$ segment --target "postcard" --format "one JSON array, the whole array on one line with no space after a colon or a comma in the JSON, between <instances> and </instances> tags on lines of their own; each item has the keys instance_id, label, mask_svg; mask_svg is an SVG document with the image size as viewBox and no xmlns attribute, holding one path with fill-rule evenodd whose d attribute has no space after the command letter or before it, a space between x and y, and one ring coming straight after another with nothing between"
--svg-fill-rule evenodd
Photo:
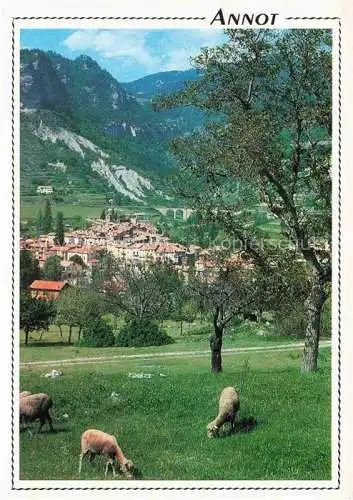
<instances>
[{"instance_id":1,"label":"postcard","mask_svg":"<svg viewBox=\"0 0 353 500\"><path fill-rule=\"evenodd\" d=\"M131 3L50 5L38 1L27 5L8 2L3 12L3 65L6 69L2 193L4 347L3 351L5 436L3 486L10 498L102 494L141 498L173 496L307 497L352 498L351 457L349 357L353 345L349 331L350 175L347 158L350 103L346 101L349 42L349 10L344 5L324 3L234 2Z\"/></svg>"}]
</instances>

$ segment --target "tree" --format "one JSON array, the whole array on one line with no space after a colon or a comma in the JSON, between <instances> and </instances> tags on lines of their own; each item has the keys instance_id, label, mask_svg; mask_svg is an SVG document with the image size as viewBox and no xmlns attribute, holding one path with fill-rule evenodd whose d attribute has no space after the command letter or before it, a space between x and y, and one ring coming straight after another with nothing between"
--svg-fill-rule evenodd
<instances>
[{"instance_id":1,"label":"tree","mask_svg":"<svg viewBox=\"0 0 353 500\"><path fill-rule=\"evenodd\" d=\"M85 264L81 256L74 254L69 259L70 261L83 267L85 267Z\"/></svg>"},{"instance_id":2,"label":"tree","mask_svg":"<svg viewBox=\"0 0 353 500\"><path fill-rule=\"evenodd\" d=\"M46 202L43 219L42 222L43 232L45 233L49 233L52 229L52 225L53 221L52 218L52 214L50 202L49 200L46 200Z\"/></svg>"},{"instance_id":3,"label":"tree","mask_svg":"<svg viewBox=\"0 0 353 500\"><path fill-rule=\"evenodd\" d=\"M43 229L43 217L42 210L39 210L35 223L35 225L38 231L41 232Z\"/></svg>"},{"instance_id":4,"label":"tree","mask_svg":"<svg viewBox=\"0 0 353 500\"><path fill-rule=\"evenodd\" d=\"M331 282L331 188L330 165L332 122L331 109L331 34L329 30L227 30L228 40L224 45L214 48L204 48L194 60L195 66L203 75L177 94L160 98L157 108L162 109L183 105L194 105L213 113L216 119L208 124L204 130L174 141L172 149L182 165L183 194L193 201L205 220L220 223L228 233L240 241L244 249L261 265L268 265L267 244L263 245L263 236L254 223L251 211L259 202L265 204L269 213L281 223L289 248L294 248L306 264L310 281L310 292L307 298L307 323L302 365L302 372L314 371L317 365L321 310L326 297L327 284Z\"/></svg>"},{"instance_id":5,"label":"tree","mask_svg":"<svg viewBox=\"0 0 353 500\"><path fill-rule=\"evenodd\" d=\"M58 281L61 279L62 273L61 262L61 258L57 255L54 255L47 257L43 267L43 277L47 279L47 280Z\"/></svg>"},{"instance_id":6,"label":"tree","mask_svg":"<svg viewBox=\"0 0 353 500\"><path fill-rule=\"evenodd\" d=\"M118 219L118 214L117 210L112 209L111 218L112 221L117 221Z\"/></svg>"},{"instance_id":7,"label":"tree","mask_svg":"<svg viewBox=\"0 0 353 500\"><path fill-rule=\"evenodd\" d=\"M233 318L238 315L243 314L254 307L255 291L251 270L243 267L229 264L224 261L215 263L213 274L210 278L196 277L190 285L194 292L195 296L199 296L199 301L203 310L207 313L211 312L212 316L213 331L210 337L211 359L211 371L218 372L222 371L222 349L224 329Z\"/></svg>"},{"instance_id":8,"label":"tree","mask_svg":"<svg viewBox=\"0 0 353 500\"><path fill-rule=\"evenodd\" d=\"M72 332L72 327L79 327L78 338L80 339L81 332L83 328L94 321L99 319L103 313L104 306L104 302L101 296L95 292L84 288L74 287L68 287L62 292L57 300L57 310L56 323L61 325L66 323L69 327L69 334L68 343L71 344Z\"/></svg>"},{"instance_id":9,"label":"tree","mask_svg":"<svg viewBox=\"0 0 353 500\"><path fill-rule=\"evenodd\" d=\"M22 292L26 291L31 283L35 280L40 278L40 272L38 260L33 257L30 251L26 249L22 249L20 252L20 291Z\"/></svg>"},{"instance_id":10,"label":"tree","mask_svg":"<svg viewBox=\"0 0 353 500\"><path fill-rule=\"evenodd\" d=\"M55 238L58 244L62 246L64 242L64 236L65 238L64 229L64 221L63 214L60 210L59 212L57 212L55 233L56 232Z\"/></svg>"},{"instance_id":11,"label":"tree","mask_svg":"<svg viewBox=\"0 0 353 500\"><path fill-rule=\"evenodd\" d=\"M181 283L181 286L179 286L178 290L175 294L174 307L170 310L169 317L174 320L180 322L180 335L183 335L183 322L185 321L191 324L196 318L198 310L198 305L197 300L194 295L194 290L186 283Z\"/></svg>"},{"instance_id":12,"label":"tree","mask_svg":"<svg viewBox=\"0 0 353 500\"><path fill-rule=\"evenodd\" d=\"M190 330L190 326L195 320L197 316L198 310L197 304L195 300L191 298L188 299L188 300L183 303L181 311L181 321L186 321L189 325L189 332Z\"/></svg>"},{"instance_id":13,"label":"tree","mask_svg":"<svg viewBox=\"0 0 353 500\"><path fill-rule=\"evenodd\" d=\"M105 209L103 209L100 217L103 221L104 220L106 219L106 214Z\"/></svg>"},{"instance_id":14,"label":"tree","mask_svg":"<svg viewBox=\"0 0 353 500\"><path fill-rule=\"evenodd\" d=\"M20 328L24 330L25 334L25 345L27 345L30 331L38 330L48 330L50 323L55 315L55 310L54 305L51 301L47 301L33 298L27 293L22 293L20 299Z\"/></svg>"},{"instance_id":15,"label":"tree","mask_svg":"<svg viewBox=\"0 0 353 500\"><path fill-rule=\"evenodd\" d=\"M113 313L115 308L125 311L127 318L142 327L144 323L163 320L170 315L175 305L176 297L180 288L181 279L171 265L161 263L128 265L115 259L109 252L103 257L94 277L95 281L94 286L103 290L110 304L110 309ZM135 331L140 330L136 326Z\"/></svg>"}]
</instances>

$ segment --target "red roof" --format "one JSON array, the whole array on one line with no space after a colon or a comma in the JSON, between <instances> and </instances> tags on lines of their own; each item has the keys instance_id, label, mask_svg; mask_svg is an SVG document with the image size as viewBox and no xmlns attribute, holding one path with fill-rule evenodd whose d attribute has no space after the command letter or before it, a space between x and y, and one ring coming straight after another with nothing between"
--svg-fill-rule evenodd
<instances>
[{"instance_id":1,"label":"red roof","mask_svg":"<svg viewBox=\"0 0 353 500\"><path fill-rule=\"evenodd\" d=\"M92 247L71 247L68 253L73 254L78 254L76 255L85 254L92 254L96 252L96 249Z\"/></svg>"},{"instance_id":2,"label":"red roof","mask_svg":"<svg viewBox=\"0 0 353 500\"><path fill-rule=\"evenodd\" d=\"M40 290L57 291L61 291L66 284L65 282L61 281L54 281L38 280L34 280L30 286L31 290Z\"/></svg>"}]
</instances>

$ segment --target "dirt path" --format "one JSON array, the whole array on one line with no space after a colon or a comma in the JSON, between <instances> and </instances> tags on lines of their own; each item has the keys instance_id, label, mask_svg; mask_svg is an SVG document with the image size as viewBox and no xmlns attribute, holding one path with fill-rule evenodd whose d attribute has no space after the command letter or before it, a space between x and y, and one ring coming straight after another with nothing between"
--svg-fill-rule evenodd
<instances>
[{"instance_id":1,"label":"dirt path","mask_svg":"<svg viewBox=\"0 0 353 500\"><path fill-rule=\"evenodd\" d=\"M20 364L20 368L24 368L34 366L51 366L70 365L95 363L105 363L114 362L120 360L139 359L143 360L163 358L187 358L209 356L211 352L208 350L202 350L198 351L183 351L175 352L153 353L109 356L99 357L91 357L43 361L21 362ZM248 352L266 352L294 350L301 350L304 346L304 342L300 342L296 343L284 344L270 346L244 347L238 348L230 348L221 350L223 355L236 354L240 354ZM320 341L320 347L331 347L331 340Z\"/></svg>"}]
</instances>

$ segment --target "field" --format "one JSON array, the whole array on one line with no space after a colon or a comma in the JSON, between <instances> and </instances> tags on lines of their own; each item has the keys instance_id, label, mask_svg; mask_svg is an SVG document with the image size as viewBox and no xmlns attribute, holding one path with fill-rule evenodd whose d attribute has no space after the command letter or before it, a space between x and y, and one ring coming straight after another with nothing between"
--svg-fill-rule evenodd
<instances>
[{"instance_id":1,"label":"field","mask_svg":"<svg viewBox=\"0 0 353 500\"><path fill-rule=\"evenodd\" d=\"M217 375L211 373L209 357L201 357L170 359L128 359L105 363L57 367L63 371L63 375L53 379L43 378L43 367L34 367L21 369L20 389L34 392L46 391L53 395L57 432L51 435L45 427L42 433L31 437L25 430L20 433L20 479L78 479L78 463L80 435L87 428L97 428L116 435L125 455L134 461L136 468L135 479L201 479L268 480L272 479L329 480L331 475L330 464L330 350L323 346L320 352L319 369L316 373L301 375L299 371L301 351L297 350L229 355L224 358L224 372ZM222 388L227 385L240 386L241 402L236 433L209 440L206 436L206 424L216 416L218 396ZM84 461L81 479L104 479L104 460L99 458L92 464ZM128 376L130 372L143 372L152 374L150 379L134 379ZM242 426L251 417L258 423L246 433ZM112 391L120 394L120 403L116 404L110 398ZM67 423L60 419L66 413L69 417Z\"/></svg>"},{"instance_id":2,"label":"field","mask_svg":"<svg viewBox=\"0 0 353 500\"><path fill-rule=\"evenodd\" d=\"M83 222L91 218L99 218L103 210L107 205L106 198L98 195L87 195L83 194L78 198L68 199L62 202L57 202L51 201L52 211L54 219L58 211L62 212L67 223L73 223L81 218ZM33 222L36 218L40 209L44 214L45 202L45 197L35 196L21 199L20 215L21 221ZM118 213L123 215L137 212L146 211L146 208L139 205L117 206Z\"/></svg>"}]
</instances>

